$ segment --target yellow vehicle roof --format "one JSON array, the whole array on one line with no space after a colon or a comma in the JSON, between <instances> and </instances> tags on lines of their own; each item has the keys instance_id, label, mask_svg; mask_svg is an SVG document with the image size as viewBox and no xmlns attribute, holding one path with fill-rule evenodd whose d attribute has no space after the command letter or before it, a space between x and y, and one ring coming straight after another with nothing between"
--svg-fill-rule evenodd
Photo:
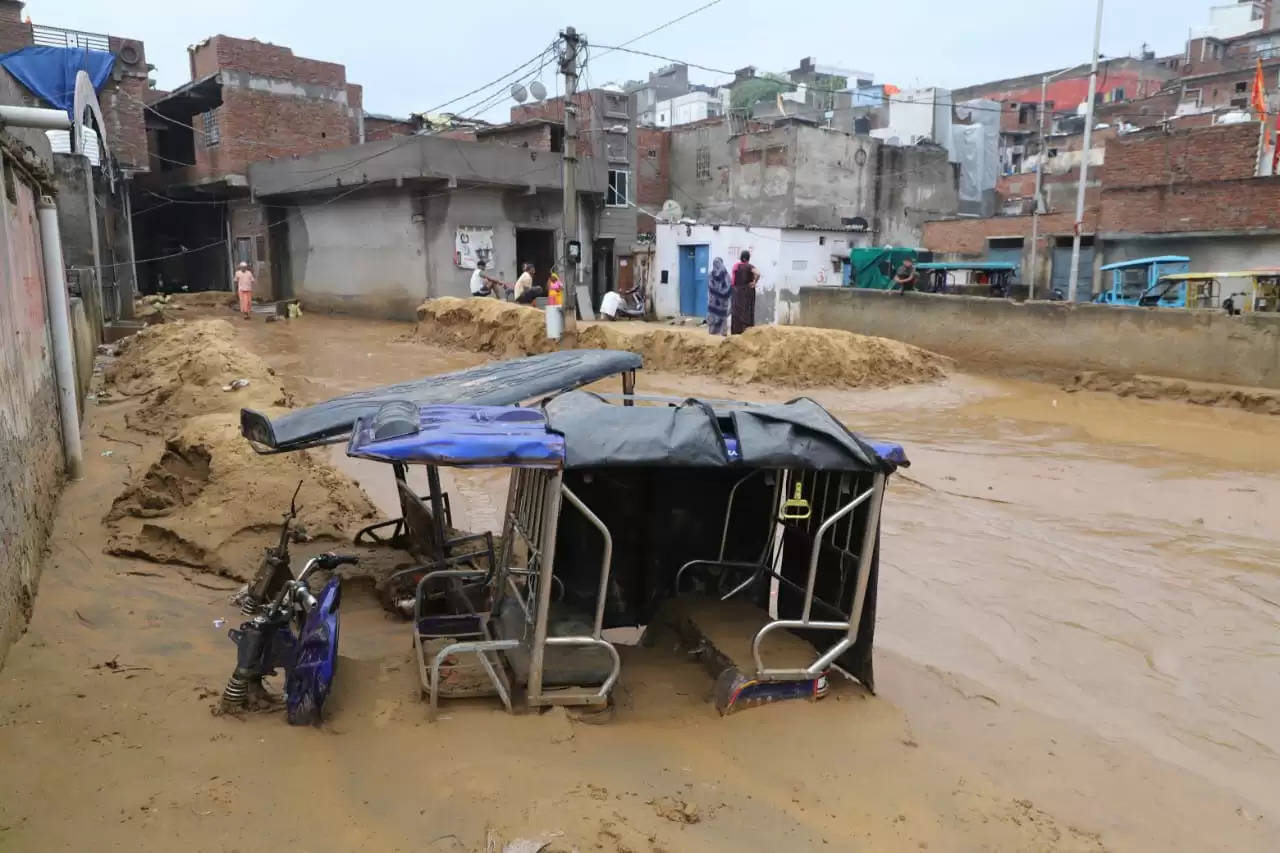
<instances>
[{"instance_id":1,"label":"yellow vehicle roof","mask_svg":"<svg viewBox=\"0 0 1280 853\"><path fill-rule=\"evenodd\" d=\"M1193 281L1217 279L1269 277L1280 277L1280 269L1259 269L1255 270L1220 272L1193 272L1162 275L1159 280L1180 281Z\"/></svg>"}]
</instances>

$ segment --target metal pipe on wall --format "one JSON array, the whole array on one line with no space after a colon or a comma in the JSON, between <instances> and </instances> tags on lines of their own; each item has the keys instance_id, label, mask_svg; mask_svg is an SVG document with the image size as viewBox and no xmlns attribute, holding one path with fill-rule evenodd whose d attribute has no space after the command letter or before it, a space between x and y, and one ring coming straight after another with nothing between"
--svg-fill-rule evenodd
<instances>
[{"instance_id":1,"label":"metal pipe on wall","mask_svg":"<svg viewBox=\"0 0 1280 853\"><path fill-rule=\"evenodd\" d=\"M56 206L48 196L42 196L37 206L38 220L40 229L55 374L58 395L62 437L68 478L72 480L81 480L83 468L83 452L81 442L74 360L74 347L69 320L69 309L62 249Z\"/></svg>"}]
</instances>

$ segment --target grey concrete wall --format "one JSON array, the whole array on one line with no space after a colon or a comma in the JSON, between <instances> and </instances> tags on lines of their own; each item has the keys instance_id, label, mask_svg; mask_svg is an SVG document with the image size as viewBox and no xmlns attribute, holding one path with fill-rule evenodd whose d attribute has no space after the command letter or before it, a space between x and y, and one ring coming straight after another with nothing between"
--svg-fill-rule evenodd
<instances>
[{"instance_id":1,"label":"grey concrete wall","mask_svg":"<svg viewBox=\"0 0 1280 853\"><path fill-rule=\"evenodd\" d=\"M738 156L737 148L730 145L729 122L723 122L692 128L673 128L670 141L669 176L671 197L682 206L684 215L705 222L734 223L732 199L730 191L731 173ZM697 153L704 147L710 158L709 174L699 177L696 166Z\"/></svg>"},{"instance_id":2,"label":"grey concrete wall","mask_svg":"<svg viewBox=\"0 0 1280 853\"><path fill-rule=\"evenodd\" d=\"M564 241L560 192L532 192L494 187L471 187L463 190L423 192L408 188L369 191L330 203L300 205L287 222L293 293L311 310L343 312L392 319L414 319L416 307L428 297L469 295L470 270L457 267L454 262L456 230L460 227L493 227L495 264L489 271L495 277L511 283L518 277L515 230L524 228L550 230L556 248ZM579 208L585 234L583 276L590 280L590 238L593 212L589 202L581 201Z\"/></svg>"},{"instance_id":3,"label":"grey concrete wall","mask_svg":"<svg viewBox=\"0 0 1280 853\"><path fill-rule=\"evenodd\" d=\"M30 617L55 503L61 487L62 459L41 257L41 243L36 223L35 192L20 179L12 182L16 201L0 190L0 450L0 612L0 663Z\"/></svg>"},{"instance_id":4,"label":"grey concrete wall","mask_svg":"<svg viewBox=\"0 0 1280 853\"><path fill-rule=\"evenodd\" d=\"M1075 370L1109 370L1167 376L1184 379L1280 389L1280 314L1259 314L1231 317L1220 311L1196 311L1045 302L1014 303L1006 300L926 294L905 294L844 288L801 288L800 322L807 325L834 328L900 340L966 361Z\"/></svg>"},{"instance_id":5,"label":"grey concrete wall","mask_svg":"<svg viewBox=\"0 0 1280 853\"><path fill-rule=\"evenodd\" d=\"M1191 258L1191 270L1199 272L1237 271L1280 266L1280 235L1274 234L1184 237L1174 236L1159 239L1134 238L1126 239L1106 239L1103 244L1102 263L1107 264L1137 258L1164 255L1183 255Z\"/></svg>"},{"instance_id":6,"label":"grey concrete wall","mask_svg":"<svg viewBox=\"0 0 1280 853\"><path fill-rule=\"evenodd\" d=\"M100 246L95 237L100 218L97 214L95 201L90 191L92 187L92 168L86 156L71 154L53 154L52 162L58 192L57 203L59 226L63 247L64 263L73 280L79 282L85 311L92 328L97 329L99 343L105 314L98 278L100 263Z\"/></svg>"},{"instance_id":7,"label":"grey concrete wall","mask_svg":"<svg viewBox=\"0 0 1280 853\"><path fill-rule=\"evenodd\" d=\"M959 210L958 181L958 166L949 162L946 150L937 146L898 147L879 144L877 150L879 184L873 221L875 245L920 246L923 223L930 220L954 216Z\"/></svg>"},{"instance_id":8,"label":"grey concrete wall","mask_svg":"<svg viewBox=\"0 0 1280 853\"><path fill-rule=\"evenodd\" d=\"M874 227L878 175L877 150L882 146L879 142L867 136L858 137L815 128L797 127L794 134L795 142L794 225L835 227L840 225L844 218L861 217Z\"/></svg>"}]
</instances>

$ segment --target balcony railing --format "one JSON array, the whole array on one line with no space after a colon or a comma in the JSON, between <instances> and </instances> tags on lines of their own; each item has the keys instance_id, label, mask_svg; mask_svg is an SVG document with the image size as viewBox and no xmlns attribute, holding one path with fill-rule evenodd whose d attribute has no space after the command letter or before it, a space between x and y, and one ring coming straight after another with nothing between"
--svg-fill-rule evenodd
<instances>
[{"instance_id":1,"label":"balcony railing","mask_svg":"<svg viewBox=\"0 0 1280 853\"><path fill-rule=\"evenodd\" d=\"M107 35L32 24L33 41L35 45L57 47L67 47L82 48L110 52L110 41Z\"/></svg>"}]
</instances>

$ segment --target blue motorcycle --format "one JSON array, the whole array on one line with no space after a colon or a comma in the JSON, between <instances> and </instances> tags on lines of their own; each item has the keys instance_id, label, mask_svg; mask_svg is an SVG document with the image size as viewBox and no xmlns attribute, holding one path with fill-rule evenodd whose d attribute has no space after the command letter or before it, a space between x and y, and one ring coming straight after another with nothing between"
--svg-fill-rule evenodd
<instances>
[{"instance_id":1,"label":"blue motorcycle","mask_svg":"<svg viewBox=\"0 0 1280 853\"><path fill-rule=\"evenodd\" d=\"M323 570L331 573L340 566L359 562L357 557L326 553L310 558L299 576L284 581L269 602L258 607L252 619L229 631L229 636L237 646L237 664L224 689L219 709L224 714L276 704L263 685L263 679L283 669L285 674L284 697L287 720L291 725L318 724L322 721L322 709L331 687L336 669L339 632L340 578L333 574L316 596L312 592L309 580L314 571Z\"/></svg>"}]
</instances>

